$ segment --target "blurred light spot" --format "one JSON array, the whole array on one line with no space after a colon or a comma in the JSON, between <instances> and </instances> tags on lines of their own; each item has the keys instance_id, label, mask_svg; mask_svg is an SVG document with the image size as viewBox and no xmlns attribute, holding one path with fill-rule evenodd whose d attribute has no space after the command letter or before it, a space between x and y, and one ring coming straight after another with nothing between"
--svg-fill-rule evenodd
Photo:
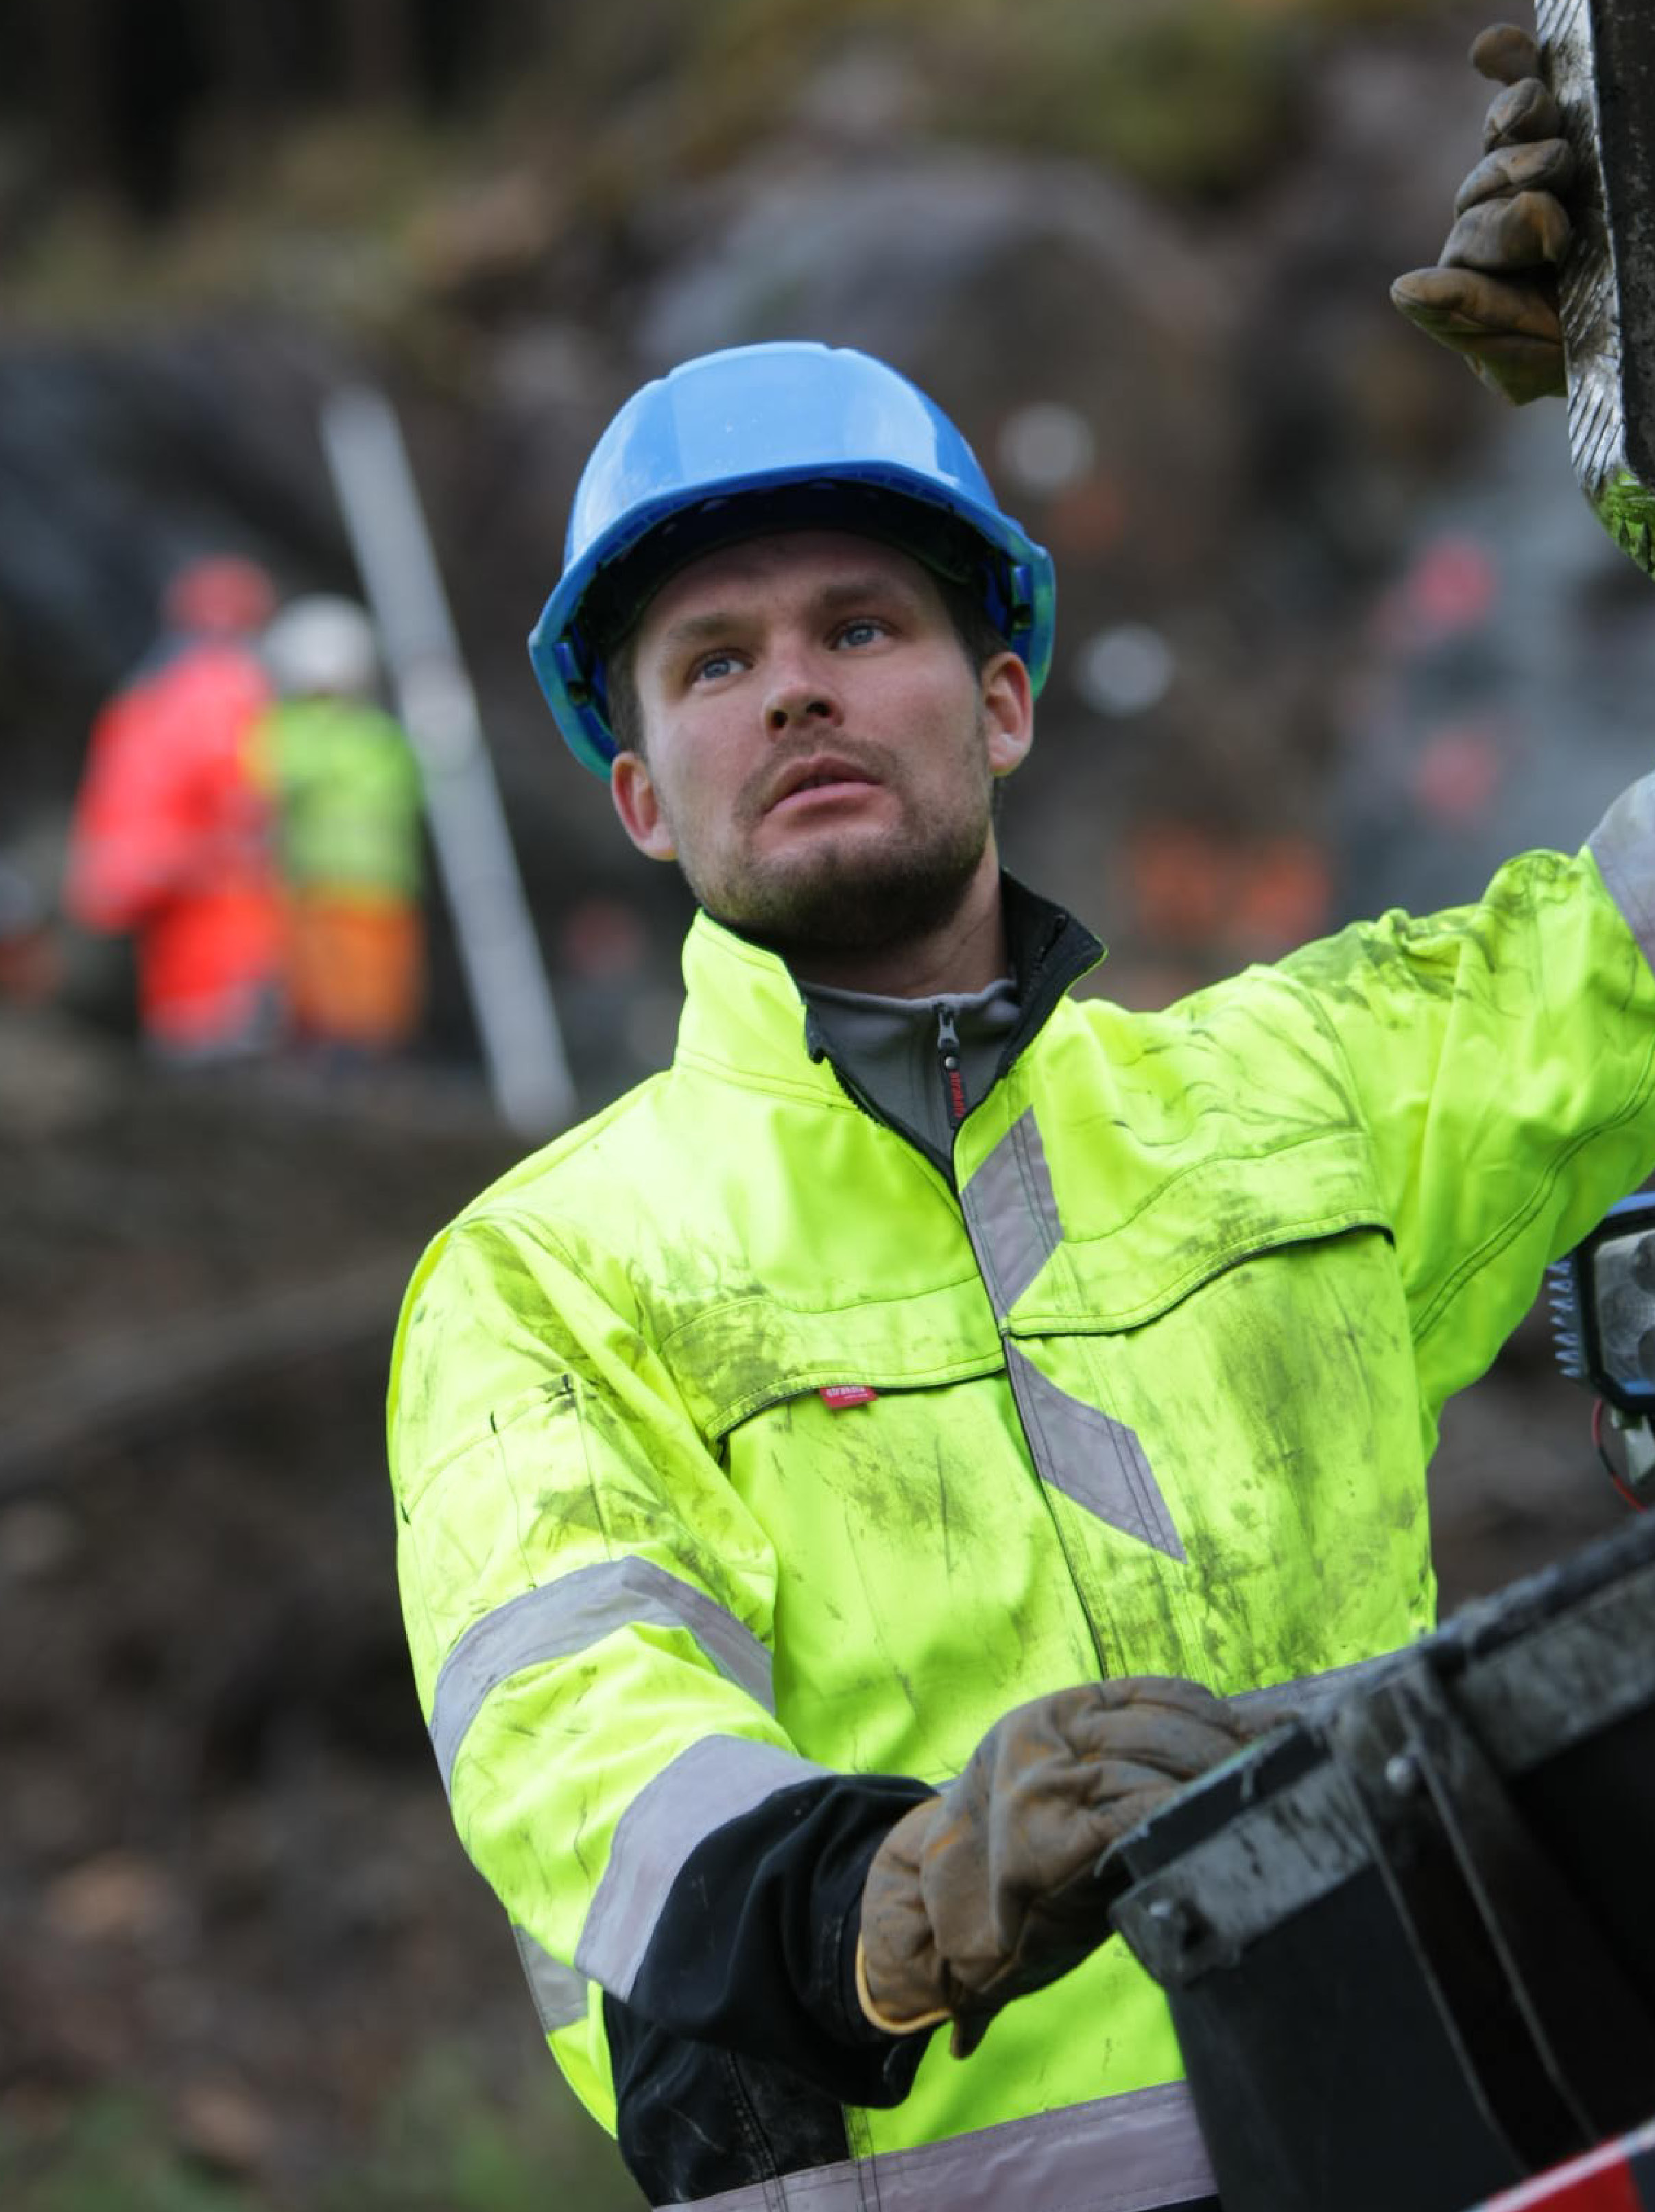
<instances>
[{"instance_id":1,"label":"blurred light spot","mask_svg":"<svg viewBox=\"0 0 1655 2212\"><path fill-rule=\"evenodd\" d=\"M1503 754L1496 726L1486 719L1443 726L1431 734L1409 779L1414 799L1422 813L1438 822L1459 827L1475 822L1488 813L1503 780Z\"/></svg>"},{"instance_id":2,"label":"blurred light spot","mask_svg":"<svg viewBox=\"0 0 1655 2212\"><path fill-rule=\"evenodd\" d=\"M1086 703L1103 714L1119 720L1141 714L1160 702L1171 685L1176 665L1171 648L1159 632L1144 624L1120 624L1096 633L1080 649L1074 664L1074 684Z\"/></svg>"},{"instance_id":3,"label":"blurred light spot","mask_svg":"<svg viewBox=\"0 0 1655 2212\"><path fill-rule=\"evenodd\" d=\"M1162 822L1144 823L1132 840L1129 854L1128 883L1135 928L1159 946L1185 948L1211 942L1219 934L1223 908L1223 849L1208 832L1195 824Z\"/></svg>"},{"instance_id":4,"label":"blurred light spot","mask_svg":"<svg viewBox=\"0 0 1655 2212\"><path fill-rule=\"evenodd\" d=\"M1489 617L1498 596L1498 576L1492 557L1479 541L1463 535L1449 534L1433 540L1422 550L1398 583L1384 597L1376 611L1375 625L1381 643L1403 652L1421 651L1476 629Z\"/></svg>"},{"instance_id":5,"label":"blurred light spot","mask_svg":"<svg viewBox=\"0 0 1655 2212\"><path fill-rule=\"evenodd\" d=\"M1098 470L1065 489L1053 502L1044 519L1044 535L1054 552L1071 558L1096 557L1111 550L1126 533L1127 502L1120 483L1104 471Z\"/></svg>"},{"instance_id":6,"label":"blurred light spot","mask_svg":"<svg viewBox=\"0 0 1655 2212\"><path fill-rule=\"evenodd\" d=\"M648 954L648 939L645 923L632 908L613 898L593 896L579 902L563 920L557 939L560 963L573 975L588 981L611 981L631 978L642 969Z\"/></svg>"},{"instance_id":7,"label":"blurred light spot","mask_svg":"<svg viewBox=\"0 0 1655 2212\"><path fill-rule=\"evenodd\" d=\"M1146 825L1132 840L1127 875L1135 926L1164 954L1170 951L1221 952L1227 957L1269 957L1316 936L1326 926L1332 899L1332 870L1327 855L1314 840L1294 835L1238 840L1190 823L1165 822Z\"/></svg>"},{"instance_id":8,"label":"blurred light spot","mask_svg":"<svg viewBox=\"0 0 1655 2212\"><path fill-rule=\"evenodd\" d=\"M1446 635L1475 625L1488 613L1494 601L1496 585L1493 563L1481 545L1470 538L1445 538L1427 549L1410 580L1410 596L1422 621Z\"/></svg>"},{"instance_id":9,"label":"blurred light spot","mask_svg":"<svg viewBox=\"0 0 1655 2212\"><path fill-rule=\"evenodd\" d=\"M1004 423L998 440L1000 467L1024 490L1046 498L1063 491L1083 478L1092 467L1096 444L1090 424L1078 410L1059 401L1033 402L1015 410Z\"/></svg>"},{"instance_id":10,"label":"blurred light spot","mask_svg":"<svg viewBox=\"0 0 1655 2212\"><path fill-rule=\"evenodd\" d=\"M1332 871L1327 854L1309 838L1281 836L1238 856L1226 936L1227 944L1247 957L1271 957L1319 934L1327 926L1332 900Z\"/></svg>"}]
</instances>

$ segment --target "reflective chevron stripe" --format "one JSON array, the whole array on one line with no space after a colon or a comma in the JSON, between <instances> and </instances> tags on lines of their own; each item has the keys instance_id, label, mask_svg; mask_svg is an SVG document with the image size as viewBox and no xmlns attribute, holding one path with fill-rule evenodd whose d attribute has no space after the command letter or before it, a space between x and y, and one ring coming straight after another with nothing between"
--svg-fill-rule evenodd
<instances>
[{"instance_id":1,"label":"reflective chevron stripe","mask_svg":"<svg viewBox=\"0 0 1655 2212\"><path fill-rule=\"evenodd\" d=\"M1121 1532L1150 1545L1182 1564L1187 1556L1140 1439L1131 1428L1059 1389L1009 1340L1005 1353L1018 1413L1037 1471L1046 1483ZM1063 1231L1038 1125L1032 1107L1020 1115L964 1186L960 1202L973 1252L997 1319L1003 1326L1012 1308L1062 1245Z\"/></svg>"},{"instance_id":2,"label":"reflective chevron stripe","mask_svg":"<svg viewBox=\"0 0 1655 2212\"><path fill-rule=\"evenodd\" d=\"M970 1243L997 1317L1001 1322L1061 1244L1063 1232L1035 1112L1030 1107L1017 1120L967 1182L961 1193L961 1205Z\"/></svg>"},{"instance_id":3,"label":"reflective chevron stripe","mask_svg":"<svg viewBox=\"0 0 1655 2212\"><path fill-rule=\"evenodd\" d=\"M1037 1473L1046 1482L1106 1523L1184 1564L1186 1553L1139 1437L1130 1427L1058 1389L1016 1346L1007 1343L1005 1355L1013 1392Z\"/></svg>"}]
</instances>

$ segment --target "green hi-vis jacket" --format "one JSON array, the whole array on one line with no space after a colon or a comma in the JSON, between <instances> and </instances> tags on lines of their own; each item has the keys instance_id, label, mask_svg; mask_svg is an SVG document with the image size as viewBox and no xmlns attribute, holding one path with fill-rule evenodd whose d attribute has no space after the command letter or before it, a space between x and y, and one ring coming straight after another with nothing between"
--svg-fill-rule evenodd
<instances>
[{"instance_id":1,"label":"green hi-vis jacket","mask_svg":"<svg viewBox=\"0 0 1655 2212\"><path fill-rule=\"evenodd\" d=\"M277 798L283 876L291 891L412 900L421 892L423 867L421 779L410 742L398 722L375 705L348 698L308 696L280 702L262 719L253 738L255 769Z\"/></svg>"},{"instance_id":2,"label":"green hi-vis jacket","mask_svg":"<svg viewBox=\"0 0 1655 2212\"><path fill-rule=\"evenodd\" d=\"M943 1163L848 1096L779 960L699 918L686 944L687 1002L672 1066L509 1173L430 1246L409 1293L396 1358L390 1427L406 1616L419 1688L463 1842L508 1910L560 2065L592 2111L613 2126L654 2201L845 2209L1180 2203L1209 2187L1162 1997L1119 1942L1002 2014L967 2062L941 2036L880 2039L844 1996L860 1876L883 1830L1014 1704L1099 1674L1178 1673L1230 1694L1327 1673L1405 1642L1433 1625L1425 1473L1444 1400L1481 1374L1535 1296L1542 1269L1655 1165L1655 778L1620 801L1579 858L1530 853L1504 867L1481 902L1421 921L1392 913L1150 1014L1062 995L1097 948L1074 923L1007 886L1026 1018Z\"/></svg>"}]
</instances>

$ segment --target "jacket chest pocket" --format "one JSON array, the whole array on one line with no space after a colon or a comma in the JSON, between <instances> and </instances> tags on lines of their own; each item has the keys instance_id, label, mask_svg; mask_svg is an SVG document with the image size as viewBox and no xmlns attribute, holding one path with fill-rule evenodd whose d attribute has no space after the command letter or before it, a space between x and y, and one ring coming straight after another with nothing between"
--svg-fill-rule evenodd
<instances>
[{"instance_id":1,"label":"jacket chest pocket","mask_svg":"<svg viewBox=\"0 0 1655 2212\"><path fill-rule=\"evenodd\" d=\"M1416 1379L1403 1297L1389 1234L1376 1222L1270 1244L1211 1271L1135 1328L1032 1334L1013 1344L1033 1372L1019 1393L1033 1412L1031 1442L1063 1503L1057 1508L1115 1665L1129 1672L1171 1665L1226 1691L1312 1673L1402 1641L1429 1620L1431 1592Z\"/></svg>"},{"instance_id":2,"label":"jacket chest pocket","mask_svg":"<svg viewBox=\"0 0 1655 2212\"><path fill-rule=\"evenodd\" d=\"M775 1687L777 1713L802 1751L824 1763L940 1780L959 1770L987 1725L1010 1705L1092 1674L1096 1668L1084 1608L1063 1571L1049 1509L1025 1456L1009 1379L997 1354L983 1371L938 1385L887 1384L859 1401L806 1389L749 1415L723 1438L727 1474L746 1509L767 1531L776 1560Z\"/></svg>"}]
</instances>

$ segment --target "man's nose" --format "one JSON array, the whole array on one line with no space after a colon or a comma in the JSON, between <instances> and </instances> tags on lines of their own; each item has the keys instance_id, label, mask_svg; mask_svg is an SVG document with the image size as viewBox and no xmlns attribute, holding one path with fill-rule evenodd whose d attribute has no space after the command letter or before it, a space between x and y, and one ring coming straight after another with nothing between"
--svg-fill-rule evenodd
<instances>
[{"instance_id":1,"label":"man's nose","mask_svg":"<svg viewBox=\"0 0 1655 2212\"><path fill-rule=\"evenodd\" d=\"M824 681L820 671L798 665L778 671L764 696L764 710L766 729L776 737L795 726L818 723L834 726L841 719L841 709L835 688Z\"/></svg>"}]
</instances>

